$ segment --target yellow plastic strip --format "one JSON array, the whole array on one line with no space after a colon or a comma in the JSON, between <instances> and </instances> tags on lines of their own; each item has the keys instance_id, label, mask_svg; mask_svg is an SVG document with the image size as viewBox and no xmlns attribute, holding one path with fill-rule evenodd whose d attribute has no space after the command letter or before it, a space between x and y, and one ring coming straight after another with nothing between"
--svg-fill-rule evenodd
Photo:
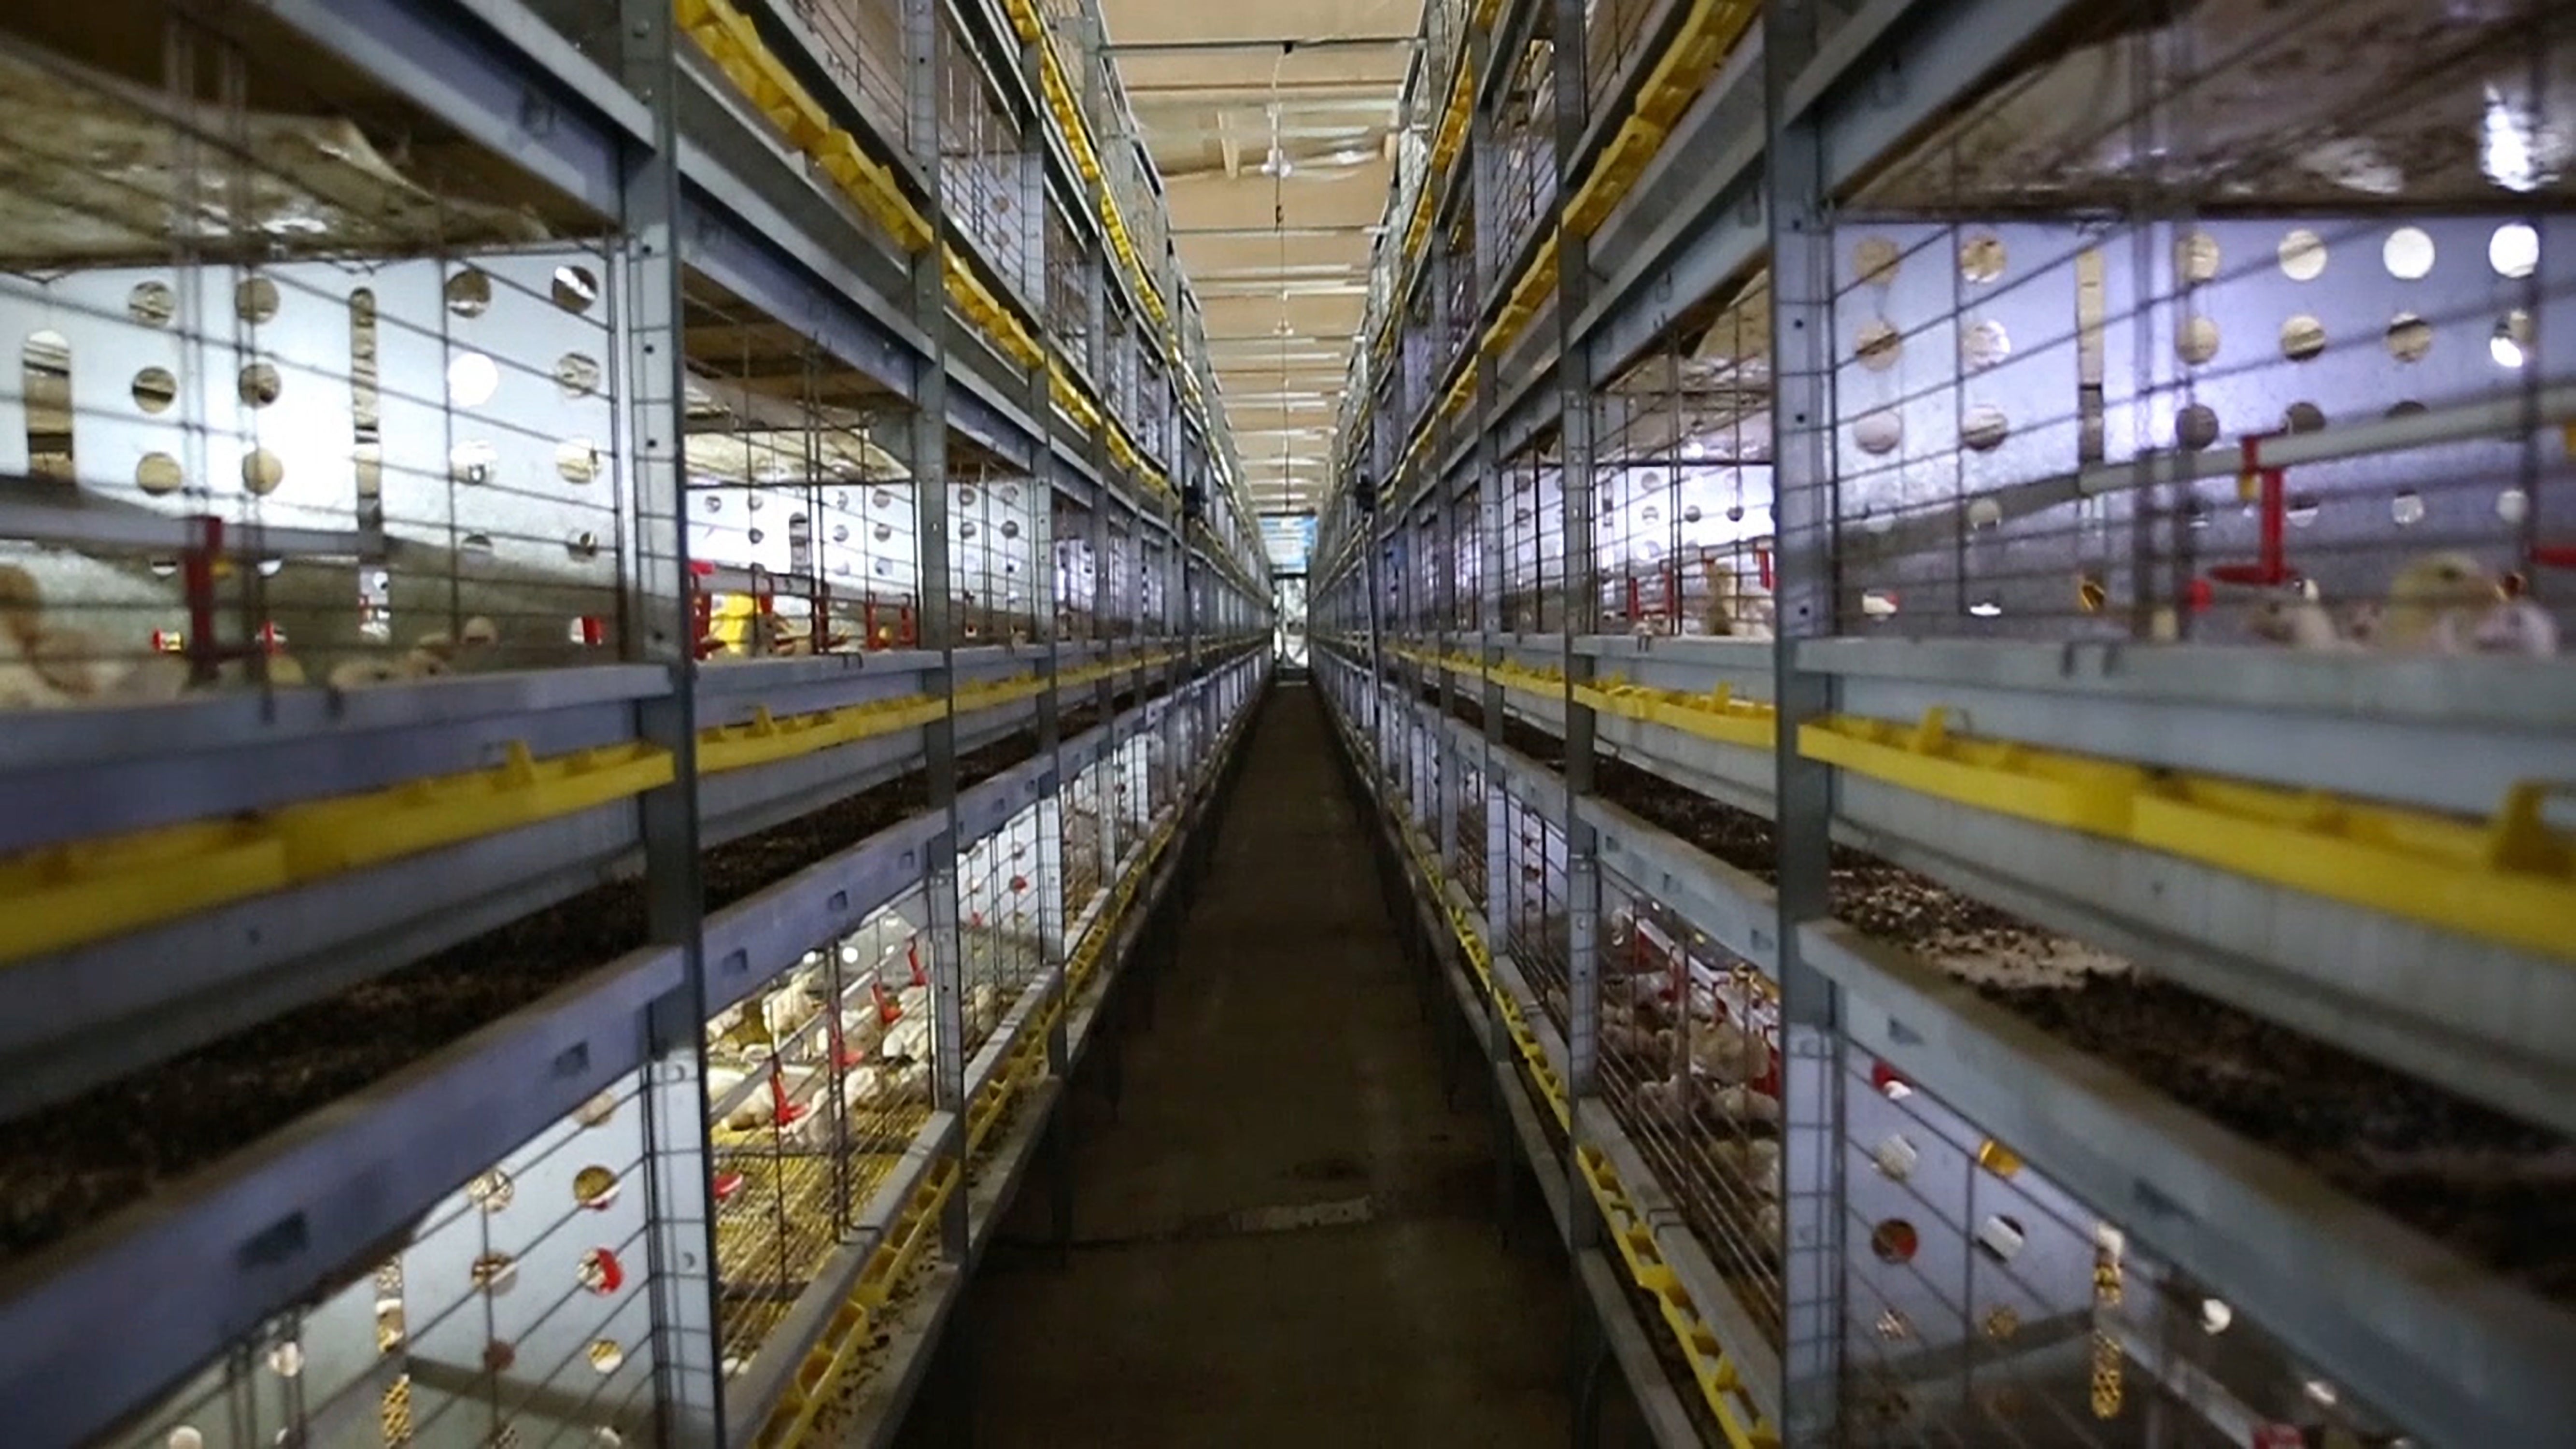
<instances>
[{"instance_id":1,"label":"yellow plastic strip","mask_svg":"<svg viewBox=\"0 0 2576 1449\"><path fill-rule=\"evenodd\" d=\"M1916 726L1840 717L1801 727L1801 754L1907 789L1975 808L2152 849L2270 884L2371 909L2552 958L2576 960L2576 837L2548 826L2541 813L2548 797L2575 788L2565 783L2524 782L2512 788L2494 816L2484 822L2211 776L2149 770L2124 762L1950 734L1945 710L1934 709Z\"/></svg>"},{"instance_id":2,"label":"yellow plastic strip","mask_svg":"<svg viewBox=\"0 0 2576 1449\"><path fill-rule=\"evenodd\" d=\"M565 816L668 784L675 774L667 751L632 742L541 759L514 741L498 766L408 782L367 792L291 804L238 821L189 823L59 845L0 859L0 964L121 935L248 898ZM1025 675L959 687L954 701L914 694L781 718L761 708L750 721L699 732L697 768L703 776L765 765L926 725L951 712L969 715L1035 696L1047 688L1041 677ZM1094 676L1077 669L1066 676L1078 684Z\"/></svg>"},{"instance_id":3,"label":"yellow plastic strip","mask_svg":"<svg viewBox=\"0 0 2576 1449\"><path fill-rule=\"evenodd\" d=\"M1777 1429L1764 1423L1746 1395L1734 1364L1661 1254L1650 1227L1633 1203L1606 1156L1588 1145L1576 1148L1576 1164L1603 1216L1603 1225L1632 1281L1656 1301L1663 1320L1685 1359L1730 1449L1777 1449Z\"/></svg>"},{"instance_id":4,"label":"yellow plastic strip","mask_svg":"<svg viewBox=\"0 0 2576 1449\"><path fill-rule=\"evenodd\" d=\"M821 1411L836 1398L842 1381L874 1344L873 1324L927 1242L949 1195L960 1179L959 1163L952 1157L943 1157L928 1169L903 1210L861 1272L851 1292L790 1381L788 1389L753 1441L764 1449L803 1443L813 1434Z\"/></svg>"},{"instance_id":5,"label":"yellow plastic strip","mask_svg":"<svg viewBox=\"0 0 2576 1449\"><path fill-rule=\"evenodd\" d=\"M1746 1397L1732 1361L1660 1254L1650 1227L1636 1209L1605 1155L1587 1146L1577 1146L1576 1163L1603 1214L1605 1226L1633 1283L1656 1299L1663 1320L1690 1365L1694 1379L1732 1449L1777 1449L1778 1435ZM1491 975L1489 958L1467 913L1451 903L1442 885L1449 878L1430 853L1427 840L1409 826L1402 829L1403 844L1424 884L1445 904L1453 930L1561 1128L1570 1131L1571 1113L1565 1090L1516 1003Z\"/></svg>"},{"instance_id":6,"label":"yellow plastic strip","mask_svg":"<svg viewBox=\"0 0 2576 1449\"><path fill-rule=\"evenodd\" d=\"M14 961L122 934L250 897L466 840L530 825L656 788L674 776L668 753L647 745L620 746L540 760L514 742L504 763L492 768L409 782L355 795L288 806L231 822L188 823L25 852L0 863L0 962Z\"/></svg>"}]
</instances>

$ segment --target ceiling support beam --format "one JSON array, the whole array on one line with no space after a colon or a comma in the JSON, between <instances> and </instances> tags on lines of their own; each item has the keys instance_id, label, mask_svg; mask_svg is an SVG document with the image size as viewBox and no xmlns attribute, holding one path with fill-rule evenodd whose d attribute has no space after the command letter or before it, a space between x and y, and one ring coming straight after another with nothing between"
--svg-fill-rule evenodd
<instances>
[{"instance_id":1,"label":"ceiling support beam","mask_svg":"<svg viewBox=\"0 0 2576 1449\"><path fill-rule=\"evenodd\" d=\"M1180 39L1107 44L1103 49L1113 56L1139 54L1187 54L1250 51L1277 51L1287 55L1302 50L1415 47L1422 43L1418 34L1385 34L1360 36L1268 37Z\"/></svg>"},{"instance_id":2,"label":"ceiling support beam","mask_svg":"<svg viewBox=\"0 0 2576 1449\"><path fill-rule=\"evenodd\" d=\"M1302 238L1373 235L1381 229L1379 223L1354 223L1349 225L1204 227L1173 227L1168 234L1173 237Z\"/></svg>"}]
</instances>

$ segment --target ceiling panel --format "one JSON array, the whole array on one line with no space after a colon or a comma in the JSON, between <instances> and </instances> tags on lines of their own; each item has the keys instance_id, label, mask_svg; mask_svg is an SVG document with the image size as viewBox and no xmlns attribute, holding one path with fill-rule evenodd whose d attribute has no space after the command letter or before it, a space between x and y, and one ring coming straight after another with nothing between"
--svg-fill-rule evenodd
<instances>
[{"instance_id":1,"label":"ceiling panel","mask_svg":"<svg viewBox=\"0 0 2576 1449\"><path fill-rule=\"evenodd\" d=\"M1364 315L1367 263L1388 195L1400 87L1414 47L1382 38L1413 35L1420 26L1420 0L1266 0L1259 6L1220 7L1203 0L1104 0L1110 42L1145 144L1165 179L1177 253L1200 298L1225 411L1257 503L1264 507L1311 507L1327 478L1332 425L1354 338Z\"/></svg>"}]
</instances>

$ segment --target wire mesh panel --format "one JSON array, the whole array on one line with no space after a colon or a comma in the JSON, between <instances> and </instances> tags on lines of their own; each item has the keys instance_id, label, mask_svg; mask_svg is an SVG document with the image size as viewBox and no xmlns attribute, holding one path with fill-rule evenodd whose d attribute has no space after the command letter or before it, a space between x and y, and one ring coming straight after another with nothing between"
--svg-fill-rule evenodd
<instances>
[{"instance_id":1,"label":"wire mesh panel","mask_svg":"<svg viewBox=\"0 0 2576 1449\"><path fill-rule=\"evenodd\" d=\"M384 1248L306 1295L306 1305L271 1319L106 1442L138 1449L272 1449L281 1443L327 1449L434 1444L649 1442L656 1432L651 1272L647 1250L643 1110L632 1078L607 1090L470 1181Z\"/></svg>"},{"instance_id":2,"label":"wire mesh panel","mask_svg":"<svg viewBox=\"0 0 2576 1449\"><path fill-rule=\"evenodd\" d=\"M707 1025L712 1194L716 1205L716 1257L720 1346L728 1375L750 1363L864 1209L927 1119L933 1039L925 898L917 890L875 913L854 933L828 942Z\"/></svg>"},{"instance_id":3,"label":"wire mesh panel","mask_svg":"<svg viewBox=\"0 0 2576 1449\"><path fill-rule=\"evenodd\" d=\"M0 473L19 478L0 544L13 624L6 702L25 708L164 698L194 683L361 683L554 662L608 639L619 575L617 511L604 449L614 411L603 258L585 246L408 258L432 248L436 215L421 235L338 238L386 255L323 263L266 250L258 263L216 261L232 244L221 237L176 243L179 261L151 266L57 266L0 277L0 331L19 339L20 368L0 394ZM173 244L118 232L119 251L169 251ZM234 178L247 187L260 178L245 158Z\"/></svg>"},{"instance_id":4,"label":"wire mesh panel","mask_svg":"<svg viewBox=\"0 0 2576 1449\"><path fill-rule=\"evenodd\" d=\"M939 21L947 29L939 79L940 157L939 186L943 212L1003 280L1020 289L1029 287L1031 262L1021 221L1020 139L1017 127L985 65L981 50L964 34L953 12L942 6Z\"/></svg>"},{"instance_id":5,"label":"wire mesh panel","mask_svg":"<svg viewBox=\"0 0 2576 1449\"><path fill-rule=\"evenodd\" d=\"M1542 452L1533 450L1505 463L1502 482L1504 578L1502 626L1509 632L1525 634L1559 629L1564 621L1566 564L1564 550L1562 471Z\"/></svg>"},{"instance_id":6,"label":"wire mesh panel","mask_svg":"<svg viewBox=\"0 0 2576 1449\"><path fill-rule=\"evenodd\" d=\"M1043 301L1046 330L1060 354L1083 376L1089 373L1089 346L1092 324L1089 285L1089 271L1096 263L1080 242L1069 218L1051 198L1045 209L1045 293Z\"/></svg>"},{"instance_id":7,"label":"wire mesh panel","mask_svg":"<svg viewBox=\"0 0 2576 1449\"><path fill-rule=\"evenodd\" d=\"M1624 1130L1684 1213L1695 1236L1756 1328L1777 1340L1784 1327L1778 1125L1781 1119L1777 993L1755 967L1728 952L1613 869L1603 871L1602 998L1598 1060L1603 1093Z\"/></svg>"},{"instance_id":8,"label":"wire mesh panel","mask_svg":"<svg viewBox=\"0 0 2576 1449\"><path fill-rule=\"evenodd\" d=\"M1442 577L1450 568L1448 549L1436 516L1426 511L1412 528L1413 540L1410 550L1411 568L1404 625L1408 633L1428 636L1438 628L1436 610L1441 598Z\"/></svg>"},{"instance_id":9,"label":"wire mesh panel","mask_svg":"<svg viewBox=\"0 0 2576 1449\"><path fill-rule=\"evenodd\" d=\"M1147 457L1168 462L1173 457L1174 441L1171 432L1171 395L1165 368L1152 350L1140 348L1136 378L1137 402L1133 415L1136 425L1136 441Z\"/></svg>"},{"instance_id":10,"label":"wire mesh panel","mask_svg":"<svg viewBox=\"0 0 2576 1449\"><path fill-rule=\"evenodd\" d=\"M1141 593L1135 536L1130 522L1113 512L1107 532L1105 556L1098 563L1106 571L1106 618L1101 621L1108 639L1133 639L1139 632Z\"/></svg>"},{"instance_id":11,"label":"wire mesh panel","mask_svg":"<svg viewBox=\"0 0 2576 1449\"><path fill-rule=\"evenodd\" d=\"M1847 1410L1871 1444L2239 1447L2248 1443L2391 1442L2387 1427L2312 1375L2223 1299L2204 1293L2130 1244L2127 1233L2029 1170L2008 1145L1990 1138L1885 1066L1854 1052L1843 1073L1845 1181Z\"/></svg>"},{"instance_id":12,"label":"wire mesh panel","mask_svg":"<svg viewBox=\"0 0 2576 1449\"><path fill-rule=\"evenodd\" d=\"M1770 509L1766 367L1757 330L1742 306L1730 310L1689 350L1673 340L1597 397L1594 404L1598 489L1595 522L1602 628L1609 632L1768 638L1772 632L1773 526Z\"/></svg>"},{"instance_id":13,"label":"wire mesh panel","mask_svg":"<svg viewBox=\"0 0 2576 1449\"><path fill-rule=\"evenodd\" d=\"M1137 633L1148 638L1164 638L1175 632L1169 606L1170 579L1174 550L1166 537L1159 532L1140 525L1136 539L1135 601Z\"/></svg>"},{"instance_id":14,"label":"wire mesh panel","mask_svg":"<svg viewBox=\"0 0 2576 1449\"><path fill-rule=\"evenodd\" d=\"M970 1054L982 1046L1044 966L1046 940L1061 929L1048 864L1051 838L1039 806L1034 804L993 833L974 843L959 857L959 877L966 1045Z\"/></svg>"},{"instance_id":15,"label":"wire mesh panel","mask_svg":"<svg viewBox=\"0 0 2576 1449\"><path fill-rule=\"evenodd\" d=\"M1090 765L1067 782L1058 799L1061 917L1068 922L1080 917L1102 893L1107 879L1103 851L1105 796L1116 774L1113 764L1103 760Z\"/></svg>"},{"instance_id":16,"label":"wire mesh panel","mask_svg":"<svg viewBox=\"0 0 2576 1449\"><path fill-rule=\"evenodd\" d=\"M1584 12L1584 56L1587 90L1587 115L1599 115L1617 81L1643 49L1658 7L1654 0L1587 0Z\"/></svg>"},{"instance_id":17,"label":"wire mesh panel","mask_svg":"<svg viewBox=\"0 0 2576 1449\"><path fill-rule=\"evenodd\" d=\"M1860 219L1837 228L1838 453L1844 472L1841 544L1858 583L1841 605L1847 627L1905 632L2124 636L2344 650L2548 653L2566 610L2564 512L2547 506L2568 485L2565 315L2576 280L2561 178L2531 160L2539 84L2572 42L2556 7L2506 5L2449 20L2398 6L2326 7L2275 21L2229 5L2076 50L1971 108L1924 154L1873 181ZM2083 88L2101 91L2078 125L2057 104ZM2033 188L2069 221L2029 221Z\"/></svg>"},{"instance_id":18,"label":"wire mesh panel","mask_svg":"<svg viewBox=\"0 0 2576 1449\"><path fill-rule=\"evenodd\" d=\"M1137 417L1136 391L1139 367L1138 355L1140 346L1137 326L1116 289L1112 287L1106 314L1106 336L1104 350L1105 375L1097 380L1102 388L1102 398L1113 418L1123 421Z\"/></svg>"},{"instance_id":19,"label":"wire mesh panel","mask_svg":"<svg viewBox=\"0 0 2576 1449\"><path fill-rule=\"evenodd\" d=\"M1487 899L1487 818L1490 796L1483 773L1464 755L1458 762L1458 787L1453 796L1456 821L1455 843L1449 862L1449 874L1464 889L1469 900L1481 906Z\"/></svg>"},{"instance_id":20,"label":"wire mesh panel","mask_svg":"<svg viewBox=\"0 0 2576 1449\"><path fill-rule=\"evenodd\" d=\"M1112 782L1112 807L1115 812L1115 838L1122 856L1150 834L1156 803L1153 779L1164 757L1161 739L1150 731L1132 736L1121 743L1115 755Z\"/></svg>"},{"instance_id":21,"label":"wire mesh panel","mask_svg":"<svg viewBox=\"0 0 2576 1449\"><path fill-rule=\"evenodd\" d=\"M1183 776L1179 768L1182 757L1178 754L1179 736L1176 722L1179 712L1170 708L1168 697L1148 705L1141 743L1145 787L1141 792L1150 822L1166 821L1176 806Z\"/></svg>"},{"instance_id":22,"label":"wire mesh panel","mask_svg":"<svg viewBox=\"0 0 2576 1449\"><path fill-rule=\"evenodd\" d=\"M819 42L823 66L855 102L867 123L897 154L908 154L911 141L909 113L904 82L905 55L902 7L897 0L786 0L787 7Z\"/></svg>"},{"instance_id":23,"label":"wire mesh panel","mask_svg":"<svg viewBox=\"0 0 2576 1449\"><path fill-rule=\"evenodd\" d=\"M1506 841L1505 864L1510 873L1503 934L1506 947L1518 964L1561 1037L1570 1024L1568 892L1566 846L1561 823L1505 792L1493 804L1502 812Z\"/></svg>"},{"instance_id":24,"label":"wire mesh panel","mask_svg":"<svg viewBox=\"0 0 2576 1449\"><path fill-rule=\"evenodd\" d=\"M0 325L17 359L0 393L0 478L9 479L0 555L9 622L0 704L27 708L164 698L194 684L348 682L555 661L566 651L566 619L610 612L620 572L613 485L601 454L615 410L607 263L593 226L536 197L499 198L452 172L470 157L385 153L279 60L174 10L139 17L157 40L149 73L95 32L38 14L0 60L0 82L20 119L0 145L22 192L47 198L0 238ZM185 86L166 87L158 61L163 52L191 57Z\"/></svg>"},{"instance_id":25,"label":"wire mesh panel","mask_svg":"<svg viewBox=\"0 0 2576 1449\"><path fill-rule=\"evenodd\" d=\"M1040 524L1053 516L1038 507L1036 484L1022 477L980 470L970 476L953 476L949 492L950 568L961 641L968 644L1022 644L1034 637L1037 620L1035 574L1045 544Z\"/></svg>"},{"instance_id":26,"label":"wire mesh panel","mask_svg":"<svg viewBox=\"0 0 2576 1449\"><path fill-rule=\"evenodd\" d=\"M918 641L916 498L901 464L877 434L883 397L805 339L740 302L703 287L693 289L684 336L689 358L687 459L694 598L701 658L717 663L784 655L909 647Z\"/></svg>"},{"instance_id":27,"label":"wire mesh panel","mask_svg":"<svg viewBox=\"0 0 2576 1449\"><path fill-rule=\"evenodd\" d=\"M1445 329L1436 338L1435 357L1444 365L1458 357L1472 333L1481 300L1477 287L1475 255L1475 210L1471 188L1460 188L1464 198L1454 206L1452 219L1441 235L1443 258L1440 273L1445 293Z\"/></svg>"},{"instance_id":28,"label":"wire mesh panel","mask_svg":"<svg viewBox=\"0 0 2576 1449\"><path fill-rule=\"evenodd\" d=\"M1067 642L1082 642L1106 637L1096 611L1099 563L1093 543L1093 516L1091 511L1061 496L1051 497L1051 529L1058 639Z\"/></svg>"},{"instance_id":29,"label":"wire mesh panel","mask_svg":"<svg viewBox=\"0 0 2576 1449\"><path fill-rule=\"evenodd\" d=\"M1496 58L1507 70L1494 124L1494 145L1478 156L1478 164L1491 167L1487 194L1493 198L1496 254L1508 264L1536 232L1542 217L1551 215L1557 192L1555 58L1553 41L1533 36L1516 56ZM1497 276L1489 286L1509 281L1509 276Z\"/></svg>"}]
</instances>

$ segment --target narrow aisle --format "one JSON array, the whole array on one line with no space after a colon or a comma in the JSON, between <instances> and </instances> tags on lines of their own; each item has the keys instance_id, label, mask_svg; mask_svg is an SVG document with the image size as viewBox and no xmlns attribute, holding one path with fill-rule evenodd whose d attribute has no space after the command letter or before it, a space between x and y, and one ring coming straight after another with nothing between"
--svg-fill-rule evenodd
<instances>
[{"instance_id":1,"label":"narrow aisle","mask_svg":"<svg viewBox=\"0 0 2576 1449\"><path fill-rule=\"evenodd\" d=\"M1126 1038L1126 1096L1117 1121L1087 1084L1077 1101L1075 1246L1064 1268L1033 1254L998 1254L988 1262L968 1312L978 1449L1024 1446L1485 1446L1562 1445L1568 1432L1565 1374L1570 1293L1562 1261L1525 1231L1507 1248L1492 1223L1491 1132L1481 1097L1444 1105L1434 1038L1376 887L1363 834L1328 752L1335 748L1319 701L1305 688L1282 688L1255 727L1245 773L1151 1023Z\"/></svg>"}]
</instances>

